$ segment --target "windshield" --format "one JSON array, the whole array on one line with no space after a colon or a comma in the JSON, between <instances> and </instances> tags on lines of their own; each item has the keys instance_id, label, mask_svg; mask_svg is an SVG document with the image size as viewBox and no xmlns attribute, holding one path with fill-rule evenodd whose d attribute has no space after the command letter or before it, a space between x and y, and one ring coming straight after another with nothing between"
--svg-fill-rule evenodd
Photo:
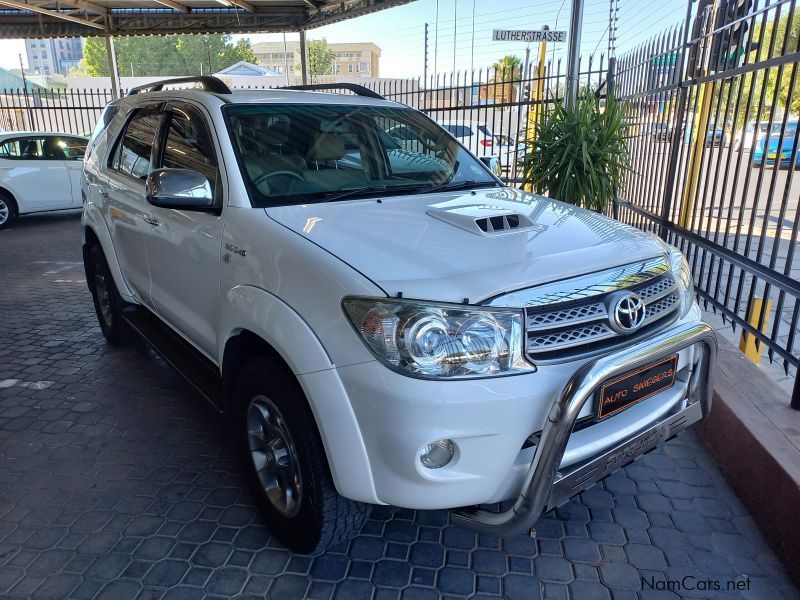
<instances>
[{"instance_id":1,"label":"windshield","mask_svg":"<svg viewBox=\"0 0 800 600\"><path fill-rule=\"evenodd\" d=\"M326 201L362 195L385 195L393 193L411 193L445 185L499 185L482 163L467 152L446 132L422 114L410 108L342 105L275 104L271 105L228 105L225 110L228 124L254 204L259 207Z\"/></svg>"}]
</instances>

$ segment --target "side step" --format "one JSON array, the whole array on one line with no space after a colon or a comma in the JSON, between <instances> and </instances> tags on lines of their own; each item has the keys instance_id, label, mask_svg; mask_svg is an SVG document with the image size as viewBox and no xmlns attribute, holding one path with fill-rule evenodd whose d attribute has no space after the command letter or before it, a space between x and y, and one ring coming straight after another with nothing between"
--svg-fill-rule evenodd
<instances>
[{"instance_id":1,"label":"side step","mask_svg":"<svg viewBox=\"0 0 800 600\"><path fill-rule=\"evenodd\" d=\"M218 411L222 412L223 405L223 385L216 366L149 311L141 307L129 307L124 310L123 315L130 327L141 336Z\"/></svg>"}]
</instances>

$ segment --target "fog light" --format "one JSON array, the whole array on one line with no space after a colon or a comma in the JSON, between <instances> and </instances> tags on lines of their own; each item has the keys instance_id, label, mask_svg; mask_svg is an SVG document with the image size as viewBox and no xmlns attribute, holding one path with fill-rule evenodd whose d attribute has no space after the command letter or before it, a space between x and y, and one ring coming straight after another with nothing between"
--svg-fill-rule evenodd
<instances>
[{"instance_id":1,"label":"fog light","mask_svg":"<svg viewBox=\"0 0 800 600\"><path fill-rule=\"evenodd\" d=\"M435 469L446 466L452 459L454 455L455 447L453 441L449 439L444 439L433 442L423 447L420 459L422 463L426 468Z\"/></svg>"}]
</instances>

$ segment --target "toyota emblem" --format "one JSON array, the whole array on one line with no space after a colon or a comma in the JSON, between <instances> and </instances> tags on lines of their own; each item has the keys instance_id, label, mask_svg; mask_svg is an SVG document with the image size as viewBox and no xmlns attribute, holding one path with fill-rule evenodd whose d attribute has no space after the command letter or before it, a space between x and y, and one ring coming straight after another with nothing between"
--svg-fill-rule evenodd
<instances>
[{"instance_id":1,"label":"toyota emblem","mask_svg":"<svg viewBox=\"0 0 800 600\"><path fill-rule=\"evenodd\" d=\"M644 323L646 315L646 306L643 299L638 294L630 293L622 293L612 300L609 314L611 327L619 333L630 333L638 329Z\"/></svg>"}]
</instances>

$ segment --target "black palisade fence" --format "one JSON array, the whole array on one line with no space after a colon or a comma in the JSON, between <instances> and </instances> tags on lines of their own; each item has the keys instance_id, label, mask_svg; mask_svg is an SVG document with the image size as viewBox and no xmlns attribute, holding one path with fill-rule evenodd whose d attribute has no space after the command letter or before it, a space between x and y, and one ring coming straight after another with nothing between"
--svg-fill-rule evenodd
<instances>
[{"instance_id":1,"label":"black palisade fence","mask_svg":"<svg viewBox=\"0 0 800 600\"><path fill-rule=\"evenodd\" d=\"M768 359L779 361L787 373L796 373L799 360L798 341L800 306L800 264L797 260L800 193L798 117L800 110L800 85L798 81L800 18L794 0L763 2L730 2L740 10L728 23L710 13L705 23L695 15L688 27L681 25L645 43L617 60L617 96L627 102L632 168L618 201L618 218L655 233L681 248L690 260L697 292L703 303L753 339L758 352L765 346ZM800 410L800 390L797 377L791 406ZM726 10L723 1L717 10Z\"/></svg>"}]
</instances>

